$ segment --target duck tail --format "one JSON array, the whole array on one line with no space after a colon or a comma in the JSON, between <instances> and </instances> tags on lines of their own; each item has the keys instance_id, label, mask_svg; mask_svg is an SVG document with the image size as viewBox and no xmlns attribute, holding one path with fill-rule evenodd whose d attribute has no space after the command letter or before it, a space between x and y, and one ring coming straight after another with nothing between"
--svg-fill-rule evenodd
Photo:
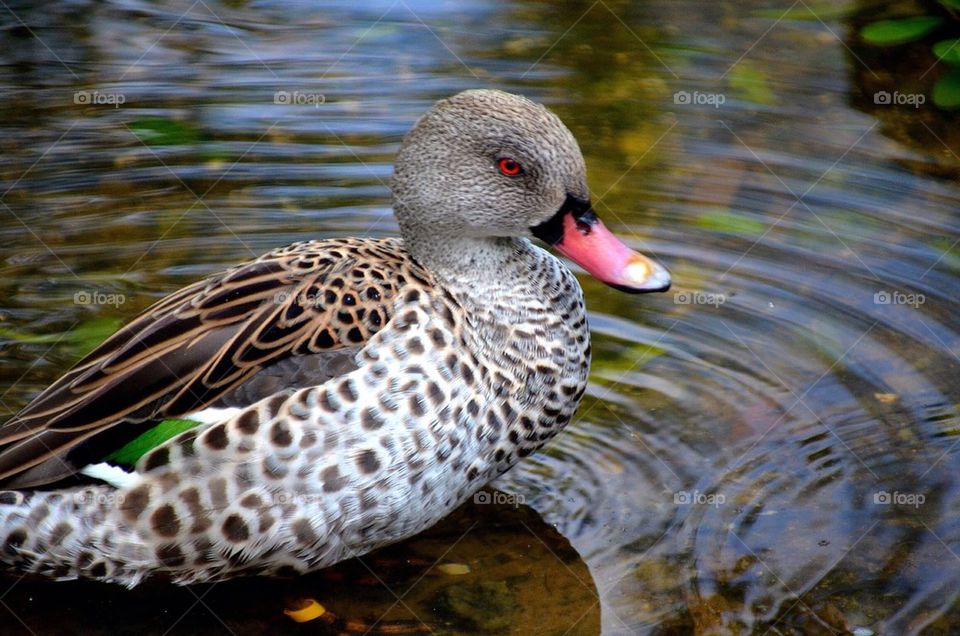
<instances>
[{"instance_id":1,"label":"duck tail","mask_svg":"<svg viewBox=\"0 0 960 636\"><path fill-rule=\"evenodd\" d=\"M143 579L142 569L132 566L142 559L142 546L132 537L120 537L108 531L104 522L109 512L115 505L116 489L108 486L92 486L51 492L37 491L0 491L0 569L21 574L32 574L57 580L69 580L82 577L119 583L131 588Z\"/></svg>"}]
</instances>

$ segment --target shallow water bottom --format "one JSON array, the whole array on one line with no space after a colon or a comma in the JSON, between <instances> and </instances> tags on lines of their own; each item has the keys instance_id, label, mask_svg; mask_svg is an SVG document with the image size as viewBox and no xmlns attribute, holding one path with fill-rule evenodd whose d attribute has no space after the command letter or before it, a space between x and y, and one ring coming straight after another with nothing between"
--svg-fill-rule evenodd
<instances>
[{"instance_id":1,"label":"shallow water bottom","mask_svg":"<svg viewBox=\"0 0 960 636\"><path fill-rule=\"evenodd\" d=\"M600 633L600 607L597 592L585 563L562 536L528 507L468 502L435 527L409 540L309 575L292 579L253 578L183 587L152 580L130 591L116 585L85 581L54 582L6 577L0 580L2 595L0 634L82 634L94 636L192 634L422 634L512 633L574 636ZM283 610L295 609L312 598L328 611L314 620L297 624Z\"/></svg>"}]
</instances>

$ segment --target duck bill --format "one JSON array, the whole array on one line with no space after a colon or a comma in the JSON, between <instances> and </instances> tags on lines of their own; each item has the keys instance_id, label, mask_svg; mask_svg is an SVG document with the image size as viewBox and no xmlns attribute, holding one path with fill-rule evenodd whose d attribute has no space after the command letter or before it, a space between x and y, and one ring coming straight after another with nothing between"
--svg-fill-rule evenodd
<instances>
[{"instance_id":1,"label":"duck bill","mask_svg":"<svg viewBox=\"0 0 960 636\"><path fill-rule=\"evenodd\" d=\"M594 277L612 287L628 293L666 292L671 284L670 274L664 267L627 246L608 230L594 213L589 202L570 196L558 212L551 219L531 229L533 234L582 267Z\"/></svg>"}]
</instances>

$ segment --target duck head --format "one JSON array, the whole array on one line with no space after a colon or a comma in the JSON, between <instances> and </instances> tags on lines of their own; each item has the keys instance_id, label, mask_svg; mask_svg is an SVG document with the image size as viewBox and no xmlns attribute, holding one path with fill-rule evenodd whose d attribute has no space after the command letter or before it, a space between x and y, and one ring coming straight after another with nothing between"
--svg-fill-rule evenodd
<instances>
[{"instance_id":1,"label":"duck head","mask_svg":"<svg viewBox=\"0 0 960 636\"><path fill-rule=\"evenodd\" d=\"M535 236L581 266L597 279L624 292L637 293L667 291L671 276L661 265L626 246L605 227L591 208L583 158L576 140L559 118L542 106L520 96L493 90L468 90L440 102L422 116L404 140L397 157L391 186L398 220L415 258L420 244L462 244L462 240Z\"/></svg>"}]
</instances>

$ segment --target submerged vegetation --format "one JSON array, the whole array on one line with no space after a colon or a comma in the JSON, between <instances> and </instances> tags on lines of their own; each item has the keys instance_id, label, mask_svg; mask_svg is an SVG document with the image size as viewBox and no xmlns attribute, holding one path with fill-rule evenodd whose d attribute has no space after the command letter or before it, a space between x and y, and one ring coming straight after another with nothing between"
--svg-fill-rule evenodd
<instances>
[{"instance_id":1,"label":"submerged vegetation","mask_svg":"<svg viewBox=\"0 0 960 636\"><path fill-rule=\"evenodd\" d=\"M877 47L901 47L905 45L918 44L928 49L944 68L939 71L930 91L933 103L938 107L947 110L960 109L960 0L938 0L922 4L902 6L898 3L884 9L881 16L889 14L896 17L872 18L860 27L859 34L866 44ZM921 81L932 69L921 56L917 58L922 61L917 68Z\"/></svg>"}]
</instances>

